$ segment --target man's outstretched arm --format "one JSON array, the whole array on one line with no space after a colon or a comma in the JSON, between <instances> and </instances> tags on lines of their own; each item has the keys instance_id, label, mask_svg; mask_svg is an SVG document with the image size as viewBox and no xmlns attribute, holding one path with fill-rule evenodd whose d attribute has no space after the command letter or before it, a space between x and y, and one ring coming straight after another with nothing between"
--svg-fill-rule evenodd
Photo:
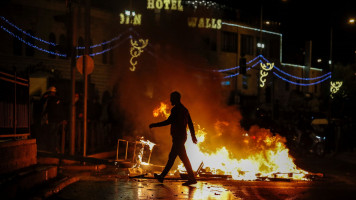
<instances>
[{"instance_id":1,"label":"man's outstretched arm","mask_svg":"<svg viewBox=\"0 0 356 200\"><path fill-rule=\"evenodd\" d=\"M161 122L155 123L150 124L149 127L149 128L158 127L165 126L171 124L172 120L172 118L170 115L167 120Z\"/></svg>"},{"instance_id":2,"label":"man's outstretched arm","mask_svg":"<svg viewBox=\"0 0 356 200\"><path fill-rule=\"evenodd\" d=\"M169 125L171 123L167 120L164 121L156 123L153 123L149 125L149 128L158 127Z\"/></svg>"}]
</instances>

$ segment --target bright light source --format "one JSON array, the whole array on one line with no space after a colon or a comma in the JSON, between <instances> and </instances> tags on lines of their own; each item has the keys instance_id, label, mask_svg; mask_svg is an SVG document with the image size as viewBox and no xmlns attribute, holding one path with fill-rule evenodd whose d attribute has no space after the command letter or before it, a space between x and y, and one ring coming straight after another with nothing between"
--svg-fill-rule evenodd
<instances>
[{"instance_id":1,"label":"bright light source","mask_svg":"<svg viewBox=\"0 0 356 200\"><path fill-rule=\"evenodd\" d=\"M125 11L125 15L129 15L128 16L132 13L130 11L126 10Z\"/></svg>"},{"instance_id":2,"label":"bright light source","mask_svg":"<svg viewBox=\"0 0 356 200\"><path fill-rule=\"evenodd\" d=\"M317 59L317 62L320 63L322 62L322 59L318 58L320 59Z\"/></svg>"},{"instance_id":3,"label":"bright light source","mask_svg":"<svg viewBox=\"0 0 356 200\"><path fill-rule=\"evenodd\" d=\"M355 18L350 18L348 21L349 24L355 24Z\"/></svg>"},{"instance_id":4,"label":"bright light source","mask_svg":"<svg viewBox=\"0 0 356 200\"><path fill-rule=\"evenodd\" d=\"M132 11L132 16L135 16L135 11Z\"/></svg>"},{"instance_id":5,"label":"bright light source","mask_svg":"<svg viewBox=\"0 0 356 200\"><path fill-rule=\"evenodd\" d=\"M268 25L270 24L270 21L268 21L264 22Z\"/></svg>"},{"instance_id":6,"label":"bright light source","mask_svg":"<svg viewBox=\"0 0 356 200\"><path fill-rule=\"evenodd\" d=\"M261 44L262 43L257 43L257 47L260 48L264 48L265 47L263 43Z\"/></svg>"},{"instance_id":7,"label":"bright light source","mask_svg":"<svg viewBox=\"0 0 356 200\"><path fill-rule=\"evenodd\" d=\"M331 66L332 62L330 59L328 62Z\"/></svg>"}]
</instances>

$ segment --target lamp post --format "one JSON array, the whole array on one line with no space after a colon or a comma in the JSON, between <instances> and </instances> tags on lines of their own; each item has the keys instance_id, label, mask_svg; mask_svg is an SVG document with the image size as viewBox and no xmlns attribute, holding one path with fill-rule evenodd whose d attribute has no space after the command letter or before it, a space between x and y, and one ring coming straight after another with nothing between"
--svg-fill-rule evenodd
<instances>
[{"instance_id":1,"label":"lamp post","mask_svg":"<svg viewBox=\"0 0 356 200\"><path fill-rule=\"evenodd\" d=\"M353 26L354 26L356 22L356 18L354 17L352 17L348 19L347 23ZM355 61L354 65L356 65L356 48L354 51L354 63Z\"/></svg>"}]
</instances>

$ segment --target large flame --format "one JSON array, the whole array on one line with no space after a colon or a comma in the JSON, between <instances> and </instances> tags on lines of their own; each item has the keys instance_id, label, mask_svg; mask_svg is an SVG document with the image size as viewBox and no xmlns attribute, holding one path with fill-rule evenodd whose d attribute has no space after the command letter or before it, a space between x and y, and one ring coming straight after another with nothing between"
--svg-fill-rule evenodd
<instances>
[{"instance_id":1,"label":"large flame","mask_svg":"<svg viewBox=\"0 0 356 200\"><path fill-rule=\"evenodd\" d=\"M231 175L232 179L239 180L255 180L259 177L272 178L291 178L301 180L306 180L305 175L309 173L296 167L294 163L293 158L289 155L289 151L285 144L285 138L277 134L273 135L269 130L257 128L258 135L251 136L247 133L242 134L243 142L249 149L248 154L244 156L244 158L237 159L239 152L232 152L224 146L217 148L213 151L204 144L204 141L208 135L208 132L195 123L196 133L198 144L193 144L189 130L188 133L188 138L185 145L193 168L196 171L203 161L205 171L220 175ZM161 103L160 107L154 109L153 115L158 118L159 114L167 118L169 114L168 106L164 103ZM228 126L229 122L219 121L215 123L218 137L222 135L221 131L219 127L224 126ZM179 172L185 171L184 165L181 162L178 167Z\"/></svg>"}]
</instances>

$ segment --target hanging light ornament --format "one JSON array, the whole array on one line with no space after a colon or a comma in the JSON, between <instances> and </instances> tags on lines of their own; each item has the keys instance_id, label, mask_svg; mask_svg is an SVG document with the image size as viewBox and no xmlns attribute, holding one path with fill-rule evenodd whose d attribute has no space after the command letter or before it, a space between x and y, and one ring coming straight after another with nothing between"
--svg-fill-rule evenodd
<instances>
[{"instance_id":1,"label":"hanging light ornament","mask_svg":"<svg viewBox=\"0 0 356 200\"><path fill-rule=\"evenodd\" d=\"M131 71L135 71L136 69L137 62L135 59L135 61L133 60L142 54L144 48L148 45L148 39L144 40L145 39L133 40L131 38L130 43L131 41L131 46L130 53L131 57L130 61L131 67L129 68ZM141 45L140 47L138 43L138 41Z\"/></svg>"},{"instance_id":2,"label":"hanging light ornament","mask_svg":"<svg viewBox=\"0 0 356 200\"><path fill-rule=\"evenodd\" d=\"M337 93L340 89L341 85L342 87L343 82L341 81L334 81L336 82L331 81L330 84L330 91L331 95L330 93L331 98L333 98L333 95Z\"/></svg>"},{"instance_id":3,"label":"hanging light ornament","mask_svg":"<svg viewBox=\"0 0 356 200\"><path fill-rule=\"evenodd\" d=\"M260 71L260 87L264 87L265 86L266 78L264 77L268 76L268 71L272 70L274 66L274 63L267 63L265 64L261 62L260 64L262 69Z\"/></svg>"}]
</instances>

